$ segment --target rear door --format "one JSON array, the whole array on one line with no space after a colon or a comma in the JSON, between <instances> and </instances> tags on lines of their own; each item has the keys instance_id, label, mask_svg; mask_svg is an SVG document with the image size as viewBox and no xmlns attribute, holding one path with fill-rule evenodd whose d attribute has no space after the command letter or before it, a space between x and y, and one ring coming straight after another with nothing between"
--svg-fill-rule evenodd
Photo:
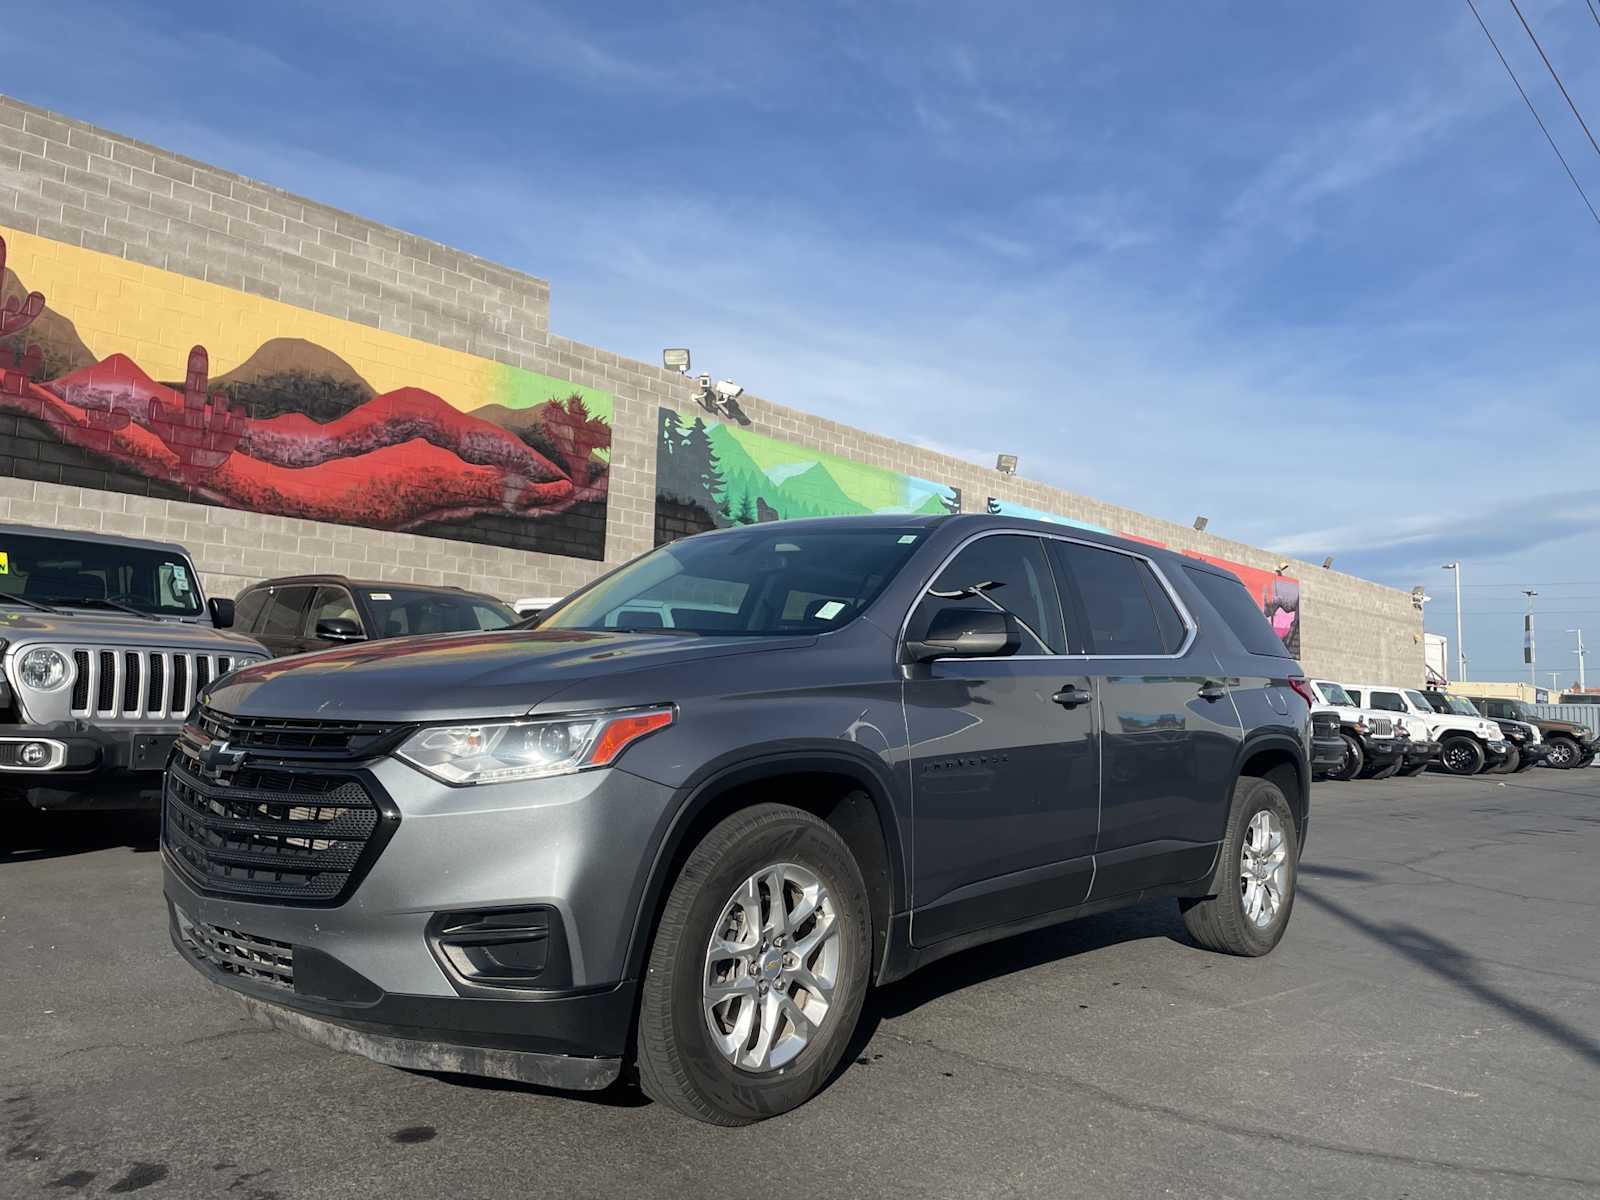
<instances>
[{"instance_id":1,"label":"rear door","mask_svg":"<svg viewBox=\"0 0 1600 1200\"><path fill-rule=\"evenodd\" d=\"M276 656L298 653L302 649L305 613L314 589L305 585L269 587L267 599L254 636Z\"/></svg>"},{"instance_id":2,"label":"rear door","mask_svg":"<svg viewBox=\"0 0 1600 1200\"><path fill-rule=\"evenodd\" d=\"M1033 535L1002 533L984 534L966 544L944 568L908 618L907 637L917 639L942 607L985 607L975 585L1032 630L1014 655L979 659L944 659L907 668L903 694L913 773L913 942L925 946L971 930L996 927L1080 904L1088 894L1098 820L1099 759L1095 707L1083 664L1063 657L1065 634L1055 582L1041 540Z\"/></svg>"},{"instance_id":3,"label":"rear door","mask_svg":"<svg viewBox=\"0 0 1600 1200\"><path fill-rule=\"evenodd\" d=\"M1102 798L1093 899L1121 896L1153 886L1201 876L1210 870L1230 799L1231 774L1242 732L1215 658L1192 617L1149 558L1123 549L1053 538L1048 544L1067 607L1070 647L1095 685L1101 721Z\"/></svg>"}]
</instances>

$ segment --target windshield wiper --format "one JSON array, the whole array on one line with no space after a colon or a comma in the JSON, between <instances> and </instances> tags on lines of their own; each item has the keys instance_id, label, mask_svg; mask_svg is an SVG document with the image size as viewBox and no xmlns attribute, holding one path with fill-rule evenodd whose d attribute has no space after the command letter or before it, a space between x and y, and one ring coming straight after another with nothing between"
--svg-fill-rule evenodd
<instances>
[{"instance_id":1,"label":"windshield wiper","mask_svg":"<svg viewBox=\"0 0 1600 1200\"><path fill-rule=\"evenodd\" d=\"M130 614L148 620L159 621L158 617L119 602L104 598L75 598L51 597L49 603L73 606L104 606Z\"/></svg>"},{"instance_id":2,"label":"windshield wiper","mask_svg":"<svg viewBox=\"0 0 1600 1200\"><path fill-rule=\"evenodd\" d=\"M21 595L0 595L0 602L7 602L25 605L40 611L53 614L58 611L47 604Z\"/></svg>"}]
</instances>

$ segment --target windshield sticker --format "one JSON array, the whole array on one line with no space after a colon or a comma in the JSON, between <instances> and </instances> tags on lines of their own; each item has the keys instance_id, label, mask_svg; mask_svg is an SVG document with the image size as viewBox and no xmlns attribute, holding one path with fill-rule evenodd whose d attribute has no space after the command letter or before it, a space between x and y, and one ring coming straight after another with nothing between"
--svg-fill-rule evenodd
<instances>
[{"instance_id":1,"label":"windshield sticker","mask_svg":"<svg viewBox=\"0 0 1600 1200\"><path fill-rule=\"evenodd\" d=\"M184 597L190 594L192 589L187 570L182 564L171 564L171 591L175 596Z\"/></svg>"},{"instance_id":2,"label":"windshield sticker","mask_svg":"<svg viewBox=\"0 0 1600 1200\"><path fill-rule=\"evenodd\" d=\"M369 599L375 601L388 601L392 599L391 594L386 592L369 592Z\"/></svg>"},{"instance_id":3,"label":"windshield sticker","mask_svg":"<svg viewBox=\"0 0 1600 1200\"><path fill-rule=\"evenodd\" d=\"M898 540L898 544L907 545L915 543L918 535L912 534L902 535Z\"/></svg>"},{"instance_id":4,"label":"windshield sticker","mask_svg":"<svg viewBox=\"0 0 1600 1200\"><path fill-rule=\"evenodd\" d=\"M0 551L0 575L4 575L9 574L9 557L7 552Z\"/></svg>"},{"instance_id":5,"label":"windshield sticker","mask_svg":"<svg viewBox=\"0 0 1600 1200\"><path fill-rule=\"evenodd\" d=\"M844 610L845 605L837 601L829 601L819 607L816 613L816 617L823 620L832 620Z\"/></svg>"}]
</instances>

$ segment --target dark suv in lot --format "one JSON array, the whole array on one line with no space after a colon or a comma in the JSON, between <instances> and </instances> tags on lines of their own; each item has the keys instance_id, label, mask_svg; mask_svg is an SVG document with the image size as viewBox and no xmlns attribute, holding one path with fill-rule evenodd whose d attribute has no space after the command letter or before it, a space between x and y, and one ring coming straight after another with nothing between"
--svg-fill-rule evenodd
<instances>
[{"instance_id":1,"label":"dark suv in lot","mask_svg":"<svg viewBox=\"0 0 1600 1200\"><path fill-rule=\"evenodd\" d=\"M334 645L395 637L503 629L523 619L516 611L491 596L458 588L354 579L336 575L310 575L267 580L247 588L236 597L236 628L254 636L276 656L325 650Z\"/></svg>"},{"instance_id":2,"label":"dark suv in lot","mask_svg":"<svg viewBox=\"0 0 1600 1200\"><path fill-rule=\"evenodd\" d=\"M1513 721L1531 725L1539 730L1547 749L1545 760L1549 766L1560 769L1590 766L1600 748L1593 727L1575 722L1560 720L1543 716L1525 702L1516 699L1472 697L1469 702L1484 716L1501 721Z\"/></svg>"},{"instance_id":3,"label":"dark suv in lot","mask_svg":"<svg viewBox=\"0 0 1600 1200\"><path fill-rule=\"evenodd\" d=\"M975 515L801 520L707 533L659 548L564 600L533 629L368 643L238 671L207 690L169 765L161 840L172 940L192 964L274 1026L387 1063L593 1090L633 1069L647 1094L699 1119L732 1126L786 1111L820 1090L842 1059L868 988L978 943L1136 901L1175 896L1198 944L1242 956L1271 951L1288 925L1308 816L1309 688L1245 588L1228 572L1163 550L1035 522ZM617 629L616 612L669 606L672 626Z\"/></svg>"}]
</instances>

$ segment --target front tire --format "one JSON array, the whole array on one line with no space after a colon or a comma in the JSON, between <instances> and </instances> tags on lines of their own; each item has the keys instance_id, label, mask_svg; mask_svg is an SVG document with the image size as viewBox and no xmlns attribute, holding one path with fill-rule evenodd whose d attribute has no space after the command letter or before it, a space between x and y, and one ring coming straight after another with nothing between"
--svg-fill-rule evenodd
<instances>
[{"instance_id":1,"label":"front tire","mask_svg":"<svg viewBox=\"0 0 1600 1200\"><path fill-rule=\"evenodd\" d=\"M1473 776L1483 770L1486 760L1485 751L1479 742L1471 737L1460 735L1444 740L1439 762L1443 770L1456 776Z\"/></svg>"},{"instance_id":2,"label":"front tire","mask_svg":"<svg viewBox=\"0 0 1600 1200\"><path fill-rule=\"evenodd\" d=\"M1519 767L1521 760L1520 750L1516 747L1512 747L1504 760L1486 768L1486 773L1501 775L1514 773Z\"/></svg>"},{"instance_id":3,"label":"front tire","mask_svg":"<svg viewBox=\"0 0 1600 1200\"><path fill-rule=\"evenodd\" d=\"M1559 735L1549 738L1550 750L1545 764L1556 769L1570 769L1578 765L1584 756L1577 742L1571 738Z\"/></svg>"},{"instance_id":4,"label":"front tire","mask_svg":"<svg viewBox=\"0 0 1600 1200\"><path fill-rule=\"evenodd\" d=\"M1356 778L1364 767L1365 757L1360 741L1349 734L1340 733L1345 745L1345 756L1341 765L1326 774L1328 779L1338 781L1349 781Z\"/></svg>"},{"instance_id":5,"label":"front tire","mask_svg":"<svg viewBox=\"0 0 1600 1200\"><path fill-rule=\"evenodd\" d=\"M1292 911L1298 866L1298 837L1292 813L1281 789L1269 780L1245 776L1238 781L1213 883L1215 894L1179 900L1185 927L1197 943L1206 949L1242 956L1261 956L1271 951L1282 938Z\"/></svg>"},{"instance_id":6,"label":"front tire","mask_svg":"<svg viewBox=\"0 0 1600 1200\"><path fill-rule=\"evenodd\" d=\"M667 898L653 943L643 986L636 1048L641 1087L649 1097L706 1123L737 1127L791 1110L815 1095L832 1076L855 1029L868 985L872 938L868 899L859 866L842 838L826 823L799 809L769 803L738 811L714 827L690 854Z\"/></svg>"},{"instance_id":7,"label":"front tire","mask_svg":"<svg viewBox=\"0 0 1600 1200\"><path fill-rule=\"evenodd\" d=\"M1423 760L1423 761L1410 765L1402 767L1399 773L1401 777L1412 778L1420 775L1424 773L1429 765L1429 760Z\"/></svg>"}]
</instances>

